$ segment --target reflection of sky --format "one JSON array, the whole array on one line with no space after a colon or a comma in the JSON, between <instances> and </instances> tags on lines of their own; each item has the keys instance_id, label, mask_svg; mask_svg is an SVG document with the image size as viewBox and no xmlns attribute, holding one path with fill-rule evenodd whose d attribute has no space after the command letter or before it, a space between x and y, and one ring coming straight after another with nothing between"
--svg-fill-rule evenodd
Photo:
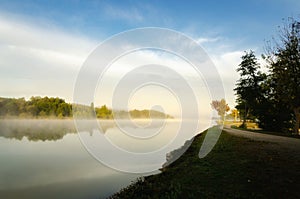
<instances>
[{"instance_id":1,"label":"reflection of sky","mask_svg":"<svg viewBox=\"0 0 300 199\"><path fill-rule=\"evenodd\" d=\"M91 157L81 144L76 134L69 134L61 140L55 142L51 141L40 142L31 142L26 139L20 141L0 138L0 157L1 161L0 170L0 195L10 193L16 194L25 192L22 198L26 197L26 192L30 198L40 193L43 198L56 198L65 196L69 198L85 198L88 196L95 198L107 196L108 193L112 193L124 186L137 177L136 175L123 174L104 166ZM54 191L54 195L51 196L49 189L42 188L46 186ZM78 188L75 190L69 188L74 186ZM61 190L59 193L57 190Z\"/></svg>"},{"instance_id":2,"label":"reflection of sky","mask_svg":"<svg viewBox=\"0 0 300 199\"><path fill-rule=\"evenodd\" d=\"M105 134L95 131L92 137L88 134L84 132L79 133L81 140L89 152L97 159L104 164L121 171L138 173L154 171L161 167L166 160L166 154L182 146L186 140L191 139L196 134L207 128L211 125L210 121L206 119L199 122L194 120L190 120L182 122L177 120L170 120L163 124L159 122L161 126L151 125L147 127L139 127L135 124L129 125L125 125L122 120L118 128L108 128Z\"/></svg>"},{"instance_id":3,"label":"reflection of sky","mask_svg":"<svg viewBox=\"0 0 300 199\"><path fill-rule=\"evenodd\" d=\"M85 149L79 139L78 135L71 132L65 135L62 139L47 141L37 140L34 142L29 140L25 137L21 140L9 139L0 136L0 196L10 197L14 194L19 197L30 198L38 194L42 194L44 198L54 198L63 192L65 197L80 198L84 198L88 195L104 197L109 193L115 192L135 179L138 175L121 173L107 167L95 160ZM176 120L168 122L162 126L162 131L158 131L163 123L158 122L150 123L144 120L134 120L134 126L126 124L126 121L121 121L118 127L125 131L122 131L115 127L112 121L106 121L102 120L101 124L106 130L105 134L99 133L97 130L79 133L84 144L87 144L86 138L91 145L87 148L96 147L96 152L116 161L115 163L124 167L140 167L132 169L141 169L141 171L148 168L159 169L166 160L166 153L182 146L186 140L190 139L196 132L177 133L180 122ZM98 139L108 139L117 147L130 151L143 154L143 153L163 149L159 156L155 156L150 159L138 163L130 162L121 158L108 147L99 151ZM33 134L35 129L39 131L43 131L42 126L48 129L50 123L52 126L51 131L55 134L55 126L62 126L63 122L67 127L72 121L41 121L38 128L32 128ZM21 121L18 126L21 130L27 128L25 124L29 123L33 126L37 126L38 120L32 120L33 123ZM209 126L209 121L202 121L197 131L201 131ZM130 136L141 137L133 140ZM171 140L177 135L175 142ZM78 187L75 191L70 187ZM47 194L50 190L54 190L51 194ZM132 134L127 136L124 132ZM88 122L85 127L89 126L90 122ZM16 120L12 122L16 125ZM154 136L149 138L146 136Z\"/></svg>"}]
</instances>

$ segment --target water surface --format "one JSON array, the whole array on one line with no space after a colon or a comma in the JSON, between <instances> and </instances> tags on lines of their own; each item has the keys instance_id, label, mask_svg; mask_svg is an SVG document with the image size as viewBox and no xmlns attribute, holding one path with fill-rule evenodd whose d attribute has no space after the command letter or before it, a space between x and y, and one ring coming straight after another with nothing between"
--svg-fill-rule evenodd
<instances>
[{"instance_id":1,"label":"water surface","mask_svg":"<svg viewBox=\"0 0 300 199\"><path fill-rule=\"evenodd\" d=\"M73 120L1 120L0 123L0 198L105 198L129 184L137 178L143 175L149 175L149 173L139 174L126 173L114 170L101 163L91 156L82 144L77 133ZM142 144L132 143L123 136L124 132L120 131L111 121L101 121L103 126L101 133L113 141L119 146L129 151L142 151L147 152L164 146L174 136L172 131L180 125L177 121L167 122L165 126L166 136L159 136L150 142L145 142ZM90 126L87 120L86 130L81 129L79 133L92 139L96 139L100 132L95 131L94 126ZM133 128L124 122L122 127L130 128L133 135L143 134L147 135L147 129L142 130L138 128ZM175 149L182 145L191 135L182 137L181 142L175 143L172 147ZM165 161L165 153L163 157L158 157L160 163L156 165L158 170ZM144 167L150 166L145 163L135 166ZM157 173L157 170L152 173Z\"/></svg>"}]
</instances>

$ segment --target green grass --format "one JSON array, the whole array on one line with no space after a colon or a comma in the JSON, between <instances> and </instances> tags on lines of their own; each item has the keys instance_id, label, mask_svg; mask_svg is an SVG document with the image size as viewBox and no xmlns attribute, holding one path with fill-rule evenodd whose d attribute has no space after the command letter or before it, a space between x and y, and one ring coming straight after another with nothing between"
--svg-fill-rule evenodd
<instances>
[{"instance_id":1,"label":"green grass","mask_svg":"<svg viewBox=\"0 0 300 199\"><path fill-rule=\"evenodd\" d=\"M239 137L235 137L223 132L217 144L209 155L202 159L198 159L198 153L206 131L203 135L198 135L190 147L183 156L164 169L162 173L139 179L134 183L115 194L111 198L192 198L300 198L300 160L299 149L293 152L289 149L273 143L261 142Z\"/></svg>"}]
</instances>

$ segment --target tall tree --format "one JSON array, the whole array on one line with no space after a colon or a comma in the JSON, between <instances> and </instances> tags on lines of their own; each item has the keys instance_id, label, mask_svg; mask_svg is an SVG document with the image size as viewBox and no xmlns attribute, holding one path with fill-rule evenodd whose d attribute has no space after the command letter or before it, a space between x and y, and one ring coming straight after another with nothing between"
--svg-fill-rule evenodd
<instances>
[{"instance_id":1,"label":"tall tree","mask_svg":"<svg viewBox=\"0 0 300 199\"><path fill-rule=\"evenodd\" d=\"M274 87L275 98L280 102L287 105L288 109L292 111L294 115L293 124L293 130L295 134L299 134L300 112L300 22L292 18L289 18L289 23L281 28L280 34L279 41L275 42L275 46L267 57L270 64L270 69L272 81L275 82Z\"/></svg>"},{"instance_id":2,"label":"tall tree","mask_svg":"<svg viewBox=\"0 0 300 199\"><path fill-rule=\"evenodd\" d=\"M241 58L242 60L237 69L237 72L239 72L241 77L237 82L236 87L234 90L237 97L236 101L238 105L235 107L242 113L243 117L243 125L244 127L248 115L254 114L257 107L262 100L262 92L261 85L263 81L267 76L259 71L260 66L254 53L251 49L250 51L245 53Z\"/></svg>"}]
</instances>

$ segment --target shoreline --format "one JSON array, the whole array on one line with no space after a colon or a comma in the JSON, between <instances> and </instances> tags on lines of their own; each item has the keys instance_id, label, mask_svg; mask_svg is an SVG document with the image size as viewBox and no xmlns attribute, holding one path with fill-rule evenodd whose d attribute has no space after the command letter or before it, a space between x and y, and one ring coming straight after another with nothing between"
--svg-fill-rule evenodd
<instances>
[{"instance_id":1,"label":"shoreline","mask_svg":"<svg viewBox=\"0 0 300 199\"><path fill-rule=\"evenodd\" d=\"M122 198L187 198L257 198L283 198L288 196L290 198L298 198L300 174L299 169L300 163L300 142L296 139L292 139L299 144L289 148L267 140L255 140L230 134L224 129L218 142L210 154L199 160L198 153L207 132L207 130L195 136L192 144L182 156L174 162L164 168L160 174L152 175L139 179L135 182L117 192L109 197L113 199ZM284 170L282 168L289 168Z\"/></svg>"}]
</instances>

